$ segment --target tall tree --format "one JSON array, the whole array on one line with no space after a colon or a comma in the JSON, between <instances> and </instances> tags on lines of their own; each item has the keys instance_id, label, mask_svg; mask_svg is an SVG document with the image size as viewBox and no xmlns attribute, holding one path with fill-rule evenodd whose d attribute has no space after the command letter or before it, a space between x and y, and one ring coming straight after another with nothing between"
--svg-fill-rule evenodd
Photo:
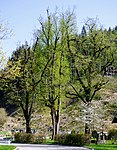
<instances>
[{"instance_id":1,"label":"tall tree","mask_svg":"<svg viewBox=\"0 0 117 150\"><path fill-rule=\"evenodd\" d=\"M70 88L66 95L71 98L75 98L79 100L82 100L86 106L86 115L88 115L88 118L85 124L85 133L90 133L89 123L90 117L90 104L97 92L105 86L108 81L106 80L105 73L106 68L113 64L114 60L114 53L116 52L114 47L114 43L107 37L106 36L102 29L98 29L96 24L93 19L89 19L86 23L85 26L86 32L85 36L80 36L75 39L76 45L73 50L69 45L72 40L68 35L68 45L69 53L72 58L74 62L75 78L75 82L70 83Z\"/></svg>"},{"instance_id":2,"label":"tall tree","mask_svg":"<svg viewBox=\"0 0 117 150\"><path fill-rule=\"evenodd\" d=\"M65 90L65 85L66 83L69 79L68 75L69 71L67 57L67 46L66 39L65 30L67 22L70 23L72 23L74 15L73 13L68 12L61 14L49 14L49 12L47 9L47 20L44 22L40 21L41 27L41 32L39 32L40 39L42 44L44 45L45 54L47 59L51 56L52 56L52 61L48 68L47 68L46 72L42 81L42 84L40 88L42 97L43 97L45 105L50 108L50 112L52 121L53 132L52 133L52 138L53 140L58 133L59 131L60 116L61 104L65 94L63 94ZM71 33L69 30L69 34L71 34L72 36L73 32L71 28ZM75 26L73 21L73 25L71 27L72 29L74 25ZM41 37L40 35L41 33Z\"/></svg>"},{"instance_id":3,"label":"tall tree","mask_svg":"<svg viewBox=\"0 0 117 150\"><path fill-rule=\"evenodd\" d=\"M21 109L26 122L26 133L31 133L31 128L30 123L32 114L34 110L34 106L36 99L36 89L38 85L42 79L44 72L48 65L51 59L47 60L46 64L45 64L44 68L38 68L39 72L38 73L36 67L37 65L35 59L35 54L37 50L40 50L40 48L38 45L38 38L36 42L32 48L26 43L20 47L19 47L17 51L14 52L10 60L11 61L13 66L17 66L19 69L19 75L14 78L11 78L9 82L9 87L11 87L11 89L8 88L8 91L11 97L12 101L13 102L18 105Z\"/></svg>"}]
</instances>

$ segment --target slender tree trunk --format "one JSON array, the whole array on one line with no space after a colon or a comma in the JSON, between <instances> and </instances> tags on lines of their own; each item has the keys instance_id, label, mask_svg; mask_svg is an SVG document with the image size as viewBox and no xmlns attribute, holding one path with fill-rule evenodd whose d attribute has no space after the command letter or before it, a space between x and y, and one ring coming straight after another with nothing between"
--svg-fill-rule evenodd
<instances>
[{"instance_id":1,"label":"slender tree trunk","mask_svg":"<svg viewBox=\"0 0 117 150\"><path fill-rule=\"evenodd\" d=\"M89 102L87 102L86 106L86 110L85 119L86 117L85 124L85 134L90 134L90 122L91 120L90 115L90 111L91 103Z\"/></svg>"},{"instance_id":2,"label":"slender tree trunk","mask_svg":"<svg viewBox=\"0 0 117 150\"><path fill-rule=\"evenodd\" d=\"M52 132L52 140L56 139L55 138L56 125L56 122L55 111L52 107L51 110L51 116L53 129Z\"/></svg>"},{"instance_id":3,"label":"slender tree trunk","mask_svg":"<svg viewBox=\"0 0 117 150\"><path fill-rule=\"evenodd\" d=\"M59 122L58 118L56 118L55 127L55 137L59 132L59 126L60 120Z\"/></svg>"},{"instance_id":4,"label":"slender tree trunk","mask_svg":"<svg viewBox=\"0 0 117 150\"><path fill-rule=\"evenodd\" d=\"M85 134L90 134L90 128L88 123L85 123Z\"/></svg>"},{"instance_id":5,"label":"slender tree trunk","mask_svg":"<svg viewBox=\"0 0 117 150\"><path fill-rule=\"evenodd\" d=\"M58 106L56 112L56 127L55 134L56 136L59 132L59 128L60 120L60 98L58 98Z\"/></svg>"},{"instance_id":6,"label":"slender tree trunk","mask_svg":"<svg viewBox=\"0 0 117 150\"><path fill-rule=\"evenodd\" d=\"M59 130L59 121L60 123L59 118L59 114L57 114L57 112L52 106L51 111L52 124L53 128L52 135L52 140L54 140L56 135L58 134Z\"/></svg>"}]
</instances>

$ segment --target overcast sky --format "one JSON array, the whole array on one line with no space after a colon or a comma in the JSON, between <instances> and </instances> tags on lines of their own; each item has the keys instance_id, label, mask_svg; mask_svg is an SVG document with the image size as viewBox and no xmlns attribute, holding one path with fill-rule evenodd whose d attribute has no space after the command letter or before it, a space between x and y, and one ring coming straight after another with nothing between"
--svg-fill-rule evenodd
<instances>
[{"instance_id":1,"label":"overcast sky","mask_svg":"<svg viewBox=\"0 0 117 150\"><path fill-rule=\"evenodd\" d=\"M0 0L0 15L4 23L8 22L9 23L9 27L13 30L13 34L15 34L9 39L4 41L3 44L3 51L6 52L7 56L10 56L13 50L14 51L15 50L18 44L19 43L23 44L26 40L30 43L33 38L33 31L39 27L38 19L40 16L45 17L46 13L46 9L49 7L50 12L54 12L56 7L57 7L61 10L65 10L69 8L72 10L75 8L75 13L77 17L78 26L80 31L83 22L88 18L86 17L94 18L98 18L100 22L104 27L108 29L109 27L114 28L117 24L117 0Z\"/></svg>"}]
</instances>

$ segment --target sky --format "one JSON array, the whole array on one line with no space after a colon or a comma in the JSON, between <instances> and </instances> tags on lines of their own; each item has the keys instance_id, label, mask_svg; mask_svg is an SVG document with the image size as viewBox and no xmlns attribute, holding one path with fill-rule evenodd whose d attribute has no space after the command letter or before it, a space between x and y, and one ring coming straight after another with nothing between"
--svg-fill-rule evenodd
<instances>
[{"instance_id":1,"label":"sky","mask_svg":"<svg viewBox=\"0 0 117 150\"><path fill-rule=\"evenodd\" d=\"M114 28L117 24L117 0L0 0L0 20L1 18L3 24L7 24L8 28L12 29L12 31L13 35L9 38L3 41L2 48L8 58L11 55L14 50L16 50L17 46L25 43L25 41L28 41L29 45L31 43L34 37L33 36L34 30L39 29L39 24L38 20L41 15L45 19L47 7L48 9L49 7L50 12L55 12L57 6L60 11L64 10L64 11L68 9L73 10L73 7L77 18L77 24L80 31L84 21L88 18L98 18L103 27L108 29L109 27Z\"/></svg>"}]
</instances>

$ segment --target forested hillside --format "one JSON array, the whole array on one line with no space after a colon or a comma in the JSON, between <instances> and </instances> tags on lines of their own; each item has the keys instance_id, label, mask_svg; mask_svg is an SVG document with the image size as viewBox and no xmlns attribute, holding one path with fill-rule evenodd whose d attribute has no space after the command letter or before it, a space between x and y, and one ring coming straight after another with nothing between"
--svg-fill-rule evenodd
<instances>
[{"instance_id":1,"label":"forested hillside","mask_svg":"<svg viewBox=\"0 0 117 150\"><path fill-rule=\"evenodd\" d=\"M51 14L47 9L47 16L46 20L40 19L39 24L40 28L35 31L34 36L35 39L33 45L31 46L26 42L18 47L16 49L12 54L7 63L6 67L2 68L0 74L1 80L0 84L1 88L1 96L0 103L1 107L5 107L12 115L15 110L15 119L13 126L10 128L26 128L26 132L30 133L32 128L34 128L40 132L44 131L46 133L52 131L52 140L60 132L69 132L73 130L80 133L84 132L87 134L94 130L100 131L102 129L106 131L115 126L111 123L117 108L116 96L117 97L117 45L117 26L113 29L104 29L98 24L97 20L89 19L85 22L81 32L79 33L75 13L68 11L58 14L57 13Z\"/></svg>"}]
</instances>

